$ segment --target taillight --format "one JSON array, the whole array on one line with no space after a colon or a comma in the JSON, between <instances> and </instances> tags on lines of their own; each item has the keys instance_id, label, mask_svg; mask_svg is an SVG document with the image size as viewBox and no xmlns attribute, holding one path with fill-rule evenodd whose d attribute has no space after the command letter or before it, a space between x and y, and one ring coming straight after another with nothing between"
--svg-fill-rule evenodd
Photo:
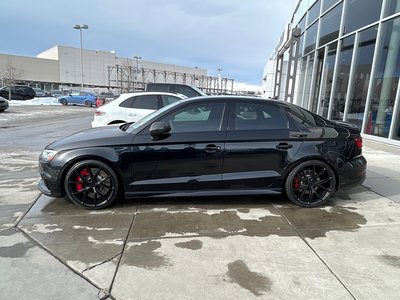
<instances>
[{"instance_id":1,"label":"taillight","mask_svg":"<svg viewBox=\"0 0 400 300\"><path fill-rule=\"evenodd\" d=\"M356 147L360 150L362 149L363 145L362 137L357 137L355 140Z\"/></svg>"},{"instance_id":2,"label":"taillight","mask_svg":"<svg viewBox=\"0 0 400 300\"><path fill-rule=\"evenodd\" d=\"M102 116L106 114L107 113L102 111L96 110L95 112L95 116Z\"/></svg>"}]
</instances>

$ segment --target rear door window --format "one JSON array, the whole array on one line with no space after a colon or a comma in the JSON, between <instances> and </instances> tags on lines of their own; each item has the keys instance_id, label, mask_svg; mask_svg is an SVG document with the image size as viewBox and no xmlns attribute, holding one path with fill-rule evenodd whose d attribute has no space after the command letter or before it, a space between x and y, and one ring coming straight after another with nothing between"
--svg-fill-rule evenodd
<instances>
[{"instance_id":1,"label":"rear door window","mask_svg":"<svg viewBox=\"0 0 400 300\"><path fill-rule=\"evenodd\" d=\"M178 132L183 133L194 132L217 131L221 130L222 118L223 118L225 103L223 102L219 102L217 103L200 103L191 105L181 109L180 110L169 115L161 120L170 124L171 128L171 133Z\"/></svg>"},{"instance_id":2,"label":"rear door window","mask_svg":"<svg viewBox=\"0 0 400 300\"><path fill-rule=\"evenodd\" d=\"M142 109L157 110L158 108L158 95L144 95L135 97L136 98L133 105L133 108Z\"/></svg>"},{"instance_id":3,"label":"rear door window","mask_svg":"<svg viewBox=\"0 0 400 300\"><path fill-rule=\"evenodd\" d=\"M280 108L272 105L255 103L247 102L237 102L234 106L233 114L229 128L235 130L261 130L284 129L289 129L289 120Z\"/></svg>"}]
</instances>

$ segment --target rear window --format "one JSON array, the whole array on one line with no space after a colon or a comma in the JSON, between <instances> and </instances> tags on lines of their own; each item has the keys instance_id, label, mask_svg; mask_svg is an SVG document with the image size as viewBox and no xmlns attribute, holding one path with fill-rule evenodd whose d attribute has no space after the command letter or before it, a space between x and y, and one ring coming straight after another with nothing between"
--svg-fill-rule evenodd
<instances>
[{"instance_id":1,"label":"rear window","mask_svg":"<svg viewBox=\"0 0 400 300\"><path fill-rule=\"evenodd\" d=\"M148 91L165 92L173 92L173 91L172 87L168 85L156 84L148 84L146 90Z\"/></svg>"},{"instance_id":2,"label":"rear window","mask_svg":"<svg viewBox=\"0 0 400 300\"><path fill-rule=\"evenodd\" d=\"M129 98L124 101L119 105L120 107L131 108L144 109L157 110L158 108L158 96L156 95L145 95L141 96L136 96Z\"/></svg>"}]
</instances>

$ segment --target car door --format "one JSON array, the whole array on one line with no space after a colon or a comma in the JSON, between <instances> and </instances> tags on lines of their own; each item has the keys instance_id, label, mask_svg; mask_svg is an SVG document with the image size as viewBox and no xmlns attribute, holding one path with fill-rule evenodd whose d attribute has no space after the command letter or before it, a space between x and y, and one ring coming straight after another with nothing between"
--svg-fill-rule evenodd
<instances>
[{"instance_id":1,"label":"car door","mask_svg":"<svg viewBox=\"0 0 400 300\"><path fill-rule=\"evenodd\" d=\"M230 115L225 144L225 151L223 164L222 179L223 187L227 189L266 189L272 186L275 180L280 177L283 171L300 147L303 142L290 139L291 123L284 112L279 106L268 103L260 103L260 101L243 100L237 101L231 101Z\"/></svg>"},{"instance_id":2,"label":"car door","mask_svg":"<svg viewBox=\"0 0 400 300\"><path fill-rule=\"evenodd\" d=\"M77 98L76 103L82 105L85 103L86 99L90 97L89 93L85 92L80 92Z\"/></svg>"},{"instance_id":3,"label":"car door","mask_svg":"<svg viewBox=\"0 0 400 300\"><path fill-rule=\"evenodd\" d=\"M156 192L161 192L181 191L179 192L213 190L221 188L221 176L225 134L226 118L224 118L225 100L216 102L202 102L194 104L189 104L163 117L159 121L170 123L171 129L170 134L161 140L153 140L149 132L150 125L135 137L132 158L132 179L129 185L130 189L127 193Z\"/></svg>"},{"instance_id":4,"label":"car door","mask_svg":"<svg viewBox=\"0 0 400 300\"><path fill-rule=\"evenodd\" d=\"M79 94L81 93L77 92L74 92L73 94L72 92L68 98L68 103L73 104L79 104Z\"/></svg>"}]
</instances>

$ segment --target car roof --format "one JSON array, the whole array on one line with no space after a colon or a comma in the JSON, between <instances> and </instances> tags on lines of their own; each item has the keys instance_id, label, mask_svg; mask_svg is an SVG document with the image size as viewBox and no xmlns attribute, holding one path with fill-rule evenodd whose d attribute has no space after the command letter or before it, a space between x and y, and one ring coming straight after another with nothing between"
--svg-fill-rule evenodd
<instances>
[{"instance_id":1,"label":"car roof","mask_svg":"<svg viewBox=\"0 0 400 300\"><path fill-rule=\"evenodd\" d=\"M287 102L256 97L248 96L225 95L224 95L218 95L214 96L201 96L184 99L181 101L186 102L199 101L204 100L211 101L226 100L230 101L235 100L240 100L256 102L273 104L276 105L287 105Z\"/></svg>"},{"instance_id":2,"label":"car roof","mask_svg":"<svg viewBox=\"0 0 400 300\"><path fill-rule=\"evenodd\" d=\"M133 96L150 95L161 95L172 96L176 96L180 98L184 99L183 97L184 95L174 93L164 92L150 92L145 91L141 92L125 93L119 95L119 97L115 100L120 99L125 99L129 98Z\"/></svg>"}]
</instances>

